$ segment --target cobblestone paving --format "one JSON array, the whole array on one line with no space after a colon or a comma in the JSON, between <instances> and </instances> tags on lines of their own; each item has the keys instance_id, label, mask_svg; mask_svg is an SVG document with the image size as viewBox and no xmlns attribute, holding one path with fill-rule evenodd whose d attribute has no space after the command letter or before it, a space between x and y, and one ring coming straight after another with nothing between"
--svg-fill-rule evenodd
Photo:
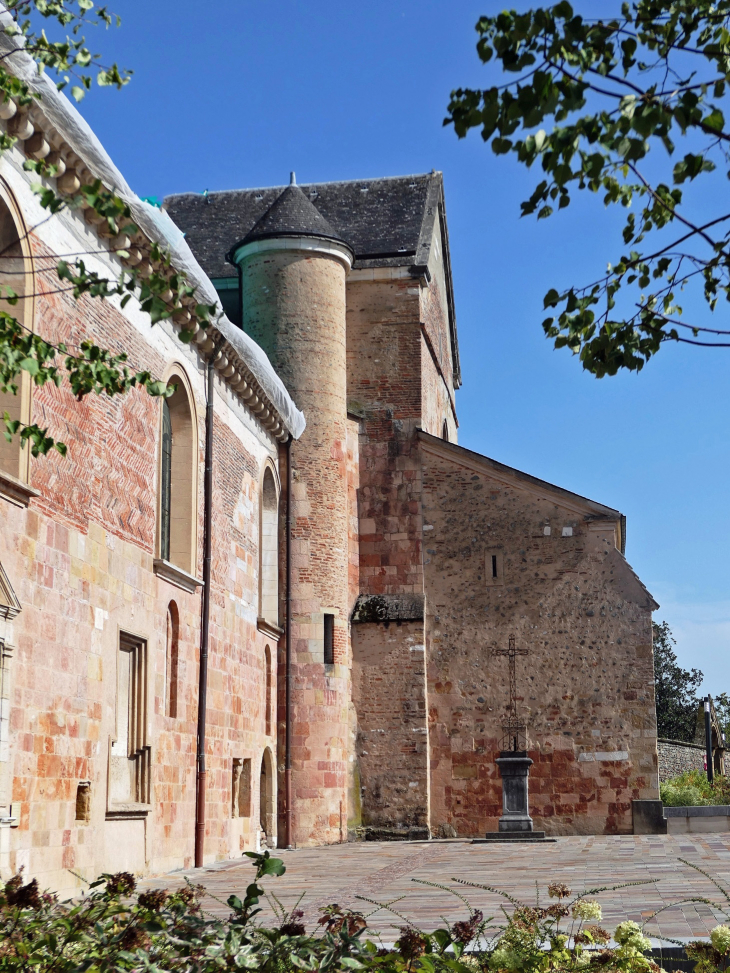
<instances>
[{"instance_id":1,"label":"cobblestone paving","mask_svg":"<svg viewBox=\"0 0 730 973\"><path fill-rule=\"evenodd\" d=\"M705 897L720 901L723 897L708 879L680 860L684 858L730 889L730 833L724 834L668 836L577 836L561 838L552 844L475 845L465 840L401 843L355 843L274 853L285 862L287 873L279 879L266 878L266 886L289 909L304 892L302 903L308 928L315 926L319 908L332 902L367 913L377 908L357 896L383 903L388 902L417 926L428 930L466 916L466 906L447 892L418 883L426 881L452 885L452 878L493 886L521 900L534 903L536 884L544 898L549 881L562 881L576 891L631 882L651 883L604 892L597 896L603 907L603 924L610 932L624 918L643 922L658 909L670 906L647 926L647 934L655 938L685 939L706 936L722 916L703 903L678 903L690 897ZM233 892L241 896L253 873L249 859L244 859L166 876L148 884L171 887L186 876L223 901ZM391 942L404 922L384 908L369 917L369 927ZM487 891L462 887L470 903L488 915L499 915L500 896ZM222 916L229 912L225 905L207 897L205 909Z\"/></svg>"}]
</instances>

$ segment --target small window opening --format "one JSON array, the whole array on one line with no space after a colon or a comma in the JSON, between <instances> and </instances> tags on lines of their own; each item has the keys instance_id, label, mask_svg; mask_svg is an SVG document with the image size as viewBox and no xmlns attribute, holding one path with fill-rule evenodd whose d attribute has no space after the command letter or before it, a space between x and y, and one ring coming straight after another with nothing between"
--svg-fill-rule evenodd
<instances>
[{"instance_id":1,"label":"small window opening","mask_svg":"<svg viewBox=\"0 0 730 973\"><path fill-rule=\"evenodd\" d=\"M334 665L334 614L324 614L324 665Z\"/></svg>"},{"instance_id":2,"label":"small window opening","mask_svg":"<svg viewBox=\"0 0 730 973\"><path fill-rule=\"evenodd\" d=\"M176 718L178 714L179 662L179 615L176 603L172 600L168 606L167 619L166 652L167 684L166 689L166 716Z\"/></svg>"},{"instance_id":3,"label":"small window opening","mask_svg":"<svg viewBox=\"0 0 730 973\"><path fill-rule=\"evenodd\" d=\"M90 781L80 781L77 786L75 813L75 818L76 822L85 823L89 823L91 815L91 785Z\"/></svg>"},{"instance_id":4,"label":"small window opening","mask_svg":"<svg viewBox=\"0 0 730 973\"><path fill-rule=\"evenodd\" d=\"M250 817L251 791L251 758L233 758L232 767L231 810L232 817Z\"/></svg>"},{"instance_id":5,"label":"small window opening","mask_svg":"<svg viewBox=\"0 0 730 973\"><path fill-rule=\"evenodd\" d=\"M491 557L492 577L496 579L498 576L498 562L497 555L493 554Z\"/></svg>"},{"instance_id":6,"label":"small window opening","mask_svg":"<svg viewBox=\"0 0 730 973\"><path fill-rule=\"evenodd\" d=\"M442 439L447 442L449 441L449 435L448 424L446 420L444 420L442 428Z\"/></svg>"}]
</instances>

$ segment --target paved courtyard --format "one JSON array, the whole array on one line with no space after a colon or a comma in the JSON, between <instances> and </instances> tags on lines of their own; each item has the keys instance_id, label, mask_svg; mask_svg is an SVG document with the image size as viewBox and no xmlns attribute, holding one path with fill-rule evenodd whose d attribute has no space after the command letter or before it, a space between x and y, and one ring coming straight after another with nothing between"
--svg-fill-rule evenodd
<instances>
[{"instance_id":1,"label":"paved courtyard","mask_svg":"<svg viewBox=\"0 0 730 973\"><path fill-rule=\"evenodd\" d=\"M723 915L702 902L678 904L689 897L726 901L708 879L680 860L699 866L723 886L730 888L730 833L700 835L650 836L577 836L561 838L554 843L505 845L473 844L466 840L401 843L357 843L275 852L286 864L285 876L266 879L265 885L288 908L293 907L301 894L307 928L314 928L320 907L333 903L370 914L368 925L386 941L393 941L404 920L372 903L389 903L415 925L428 930L466 916L466 906L452 894L420 883L433 882L456 887L454 878L499 888L518 899L534 903L536 886L544 898L549 881L563 881L575 892L632 882L650 882L597 894L603 908L603 924L610 932L624 918L643 922L659 909L666 909L647 926L646 933L656 939L685 939L706 936ZM158 887L178 885L184 877L204 885L211 895L204 903L206 911L222 916L229 913L224 901L233 892L242 897L253 871L249 858L166 876L147 883ZM471 906L500 917L500 897L490 891L461 887Z\"/></svg>"}]
</instances>

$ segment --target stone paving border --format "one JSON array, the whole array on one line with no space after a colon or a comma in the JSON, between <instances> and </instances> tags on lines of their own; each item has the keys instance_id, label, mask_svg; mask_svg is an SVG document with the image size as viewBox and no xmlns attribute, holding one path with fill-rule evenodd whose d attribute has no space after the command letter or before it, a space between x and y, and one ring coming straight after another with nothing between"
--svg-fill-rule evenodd
<instances>
[{"instance_id":1,"label":"stone paving border","mask_svg":"<svg viewBox=\"0 0 730 973\"><path fill-rule=\"evenodd\" d=\"M625 918L643 922L659 909L668 906L647 928L647 934L657 939L688 939L706 936L724 916L703 903L678 904L688 897L723 898L708 879L680 860L687 859L730 890L730 833L647 836L573 836L559 838L555 844L475 845L466 840L419 842L356 843L273 852L285 862L287 873L279 879L267 879L265 885L290 909L303 891L306 927L315 927L319 908L332 903L368 913L375 908L357 896L385 903L400 899L393 907L422 929L430 929L466 916L466 907L455 896L412 880L452 885L452 878L493 886L524 901L535 902L536 883L544 900L549 881L565 881L575 892L627 883L647 882L597 894L603 909L603 924L610 932ZM172 874L147 882L156 887L179 885L184 876L205 886L211 894L224 901L233 892L240 895L250 881L252 870L249 859L237 860L198 870ZM391 942L404 920L382 909L369 916L369 928ZM502 899L493 892L461 887L471 905L499 918ZM227 907L208 897L203 906L214 915L227 915ZM730 912L730 896L725 904Z\"/></svg>"}]
</instances>

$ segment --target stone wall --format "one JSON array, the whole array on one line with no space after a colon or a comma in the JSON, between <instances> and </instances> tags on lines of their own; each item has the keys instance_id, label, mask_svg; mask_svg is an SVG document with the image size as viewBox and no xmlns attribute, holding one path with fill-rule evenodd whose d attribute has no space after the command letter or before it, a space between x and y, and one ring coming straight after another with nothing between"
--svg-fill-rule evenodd
<instances>
[{"instance_id":1,"label":"stone wall","mask_svg":"<svg viewBox=\"0 0 730 973\"><path fill-rule=\"evenodd\" d=\"M379 832L407 832L417 829L421 838L428 835L428 745L423 620L353 623L353 700L357 714L356 756L362 805L361 826Z\"/></svg>"},{"instance_id":2,"label":"stone wall","mask_svg":"<svg viewBox=\"0 0 730 973\"><path fill-rule=\"evenodd\" d=\"M657 743L659 779L662 782L691 770L704 771L705 747L695 744L691 744L678 741L659 739Z\"/></svg>"},{"instance_id":3,"label":"stone wall","mask_svg":"<svg viewBox=\"0 0 730 973\"><path fill-rule=\"evenodd\" d=\"M6 756L12 780L11 813L17 824L2 834L3 876L22 867L43 886L69 892L81 884L70 869L87 879L125 866L144 874L191 866L193 852L200 591L188 592L155 574L160 401L138 390L114 399L90 396L78 404L65 384L58 390L51 383L33 391L33 415L69 447L65 459L55 452L30 462L30 484L38 493L26 507L0 499L0 559L22 609L3 634L10 653L5 674L10 685L10 744ZM266 730L265 634L257 630L259 486L264 462L277 463L277 445L217 377L215 411L213 563L207 745L208 776L205 860L211 862L256 847L259 833L258 773L265 751L276 747ZM189 383L198 430L197 481L203 483L204 364L194 348L183 346L168 323L154 327L131 303L122 314L111 301L74 300L58 291L56 274L38 272L35 327L42 336L74 345L85 337L129 355L129 365L164 376L174 361ZM120 631L142 638L147 644L147 739L150 750L150 806L130 817L109 814L107 782L110 745L116 731L115 712ZM49 254L104 250L73 212L45 221L23 173L3 156L4 174L16 194L29 224L39 227L31 236L38 267L49 266ZM179 621L176 717L167 715L167 612L174 601ZM232 817L232 759L250 759L254 783L246 816ZM79 782L88 782L90 802L79 820L76 801ZM107 276L110 269L102 256L88 258L89 267ZM199 489L195 511L201 528L203 496ZM202 549L198 543L197 574L202 568Z\"/></svg>"},{"instance_id":4,"label":"stone wall","mask_svg":"<svg viewBox=\"0 0 730 973\"><path fill-rule=\"evenodd\" d=\"M518 710L527 723L531 771L531 810L536 826L550 833L631 833L631 800L658 798L651 628L652 600L615 547L617 513L467 452L421 435L423 469L424 565L427 613L426 630L431 776L431 831L450 825L462 836L496 830L501 804L501 783L495 762L509 699L507 661L493 652L507 647L510 633L528 655L517 659Z\"/></svg>"}]
</instances>

